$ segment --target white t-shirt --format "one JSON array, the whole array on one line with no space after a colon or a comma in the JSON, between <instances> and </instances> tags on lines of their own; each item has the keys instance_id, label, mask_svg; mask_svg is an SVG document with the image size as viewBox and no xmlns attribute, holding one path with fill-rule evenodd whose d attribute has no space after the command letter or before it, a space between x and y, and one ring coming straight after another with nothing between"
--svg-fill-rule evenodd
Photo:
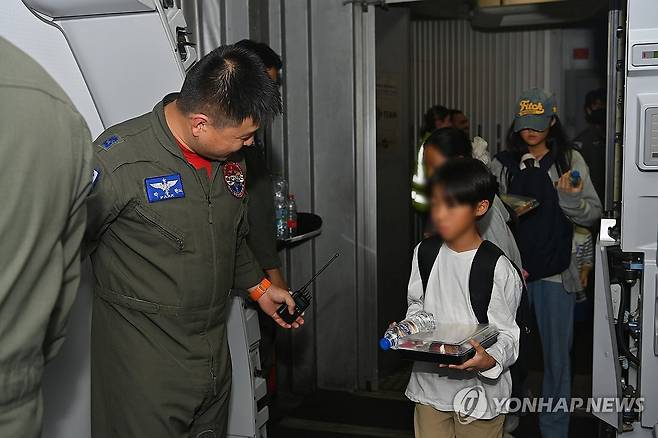
<instances>
[{"instance_id":1,"label":"white t-shirt","mask_svg":"<svg viewBox=\"0 0 658 438\"><path fill-rule=\"evenodd\" d=\"M416 362L405 395L414 402L431 406L440 411L454 411L453 399L460 390L480 384L484 389L488 403L486 412L480 414L483 419L492 418L503 412L497 411L493 398L501 400L509 398L511 394L511 376L508 368L515 362L518 356L520 330L515 321L516 311L519 305L522 289L521 279L509 260L503 256L497 262L494 273L494 281L488 313L489 322L496 325L500 332L496 343L486 350L496 361L496 366L482 373L443 368L434 363L426 362ZM477 249L459 253L451 250L445 243L441 248L428 278L427 290L424 294L418 264L418 246L414 252L412 268L408 289L408 316L420 310L424 310L434 315L436 321L440 323L478 323L470 302L469 285L470 270Z\"/></svg>"}]
</instances>

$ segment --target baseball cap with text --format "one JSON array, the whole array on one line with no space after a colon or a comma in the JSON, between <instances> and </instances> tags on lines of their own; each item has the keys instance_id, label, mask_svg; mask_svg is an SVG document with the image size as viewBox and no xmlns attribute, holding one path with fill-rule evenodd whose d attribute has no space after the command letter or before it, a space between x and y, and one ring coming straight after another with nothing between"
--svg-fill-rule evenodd
<instances>
[{"instance_id":1,"label":"baseball cap with text","mask_svg":"<svg viewBox=\"0 0 658 438\"><path fill-rule=\"evenodd\" d=\"M542 89L538 88L533 88L523 92L517 102L517 110L515 115L513 128L516 133L524 129L530 129L538 131L542 131L548 128L552 119L557 113L557 108L555 99L553 95Z\"/></svg>"}]
</instances>

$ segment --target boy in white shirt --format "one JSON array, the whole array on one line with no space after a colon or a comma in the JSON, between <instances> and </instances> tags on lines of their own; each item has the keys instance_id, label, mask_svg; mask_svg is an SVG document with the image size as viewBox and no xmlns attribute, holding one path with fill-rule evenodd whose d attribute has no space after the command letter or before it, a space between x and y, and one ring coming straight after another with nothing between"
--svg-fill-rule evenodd
<instances>
[{"instance_id":1,"label":"boy in white shirt","mask_svg":"<svg viewBox=\"0 0 658 438\"><path fill-rule=\"evenodd\" d=\"M496 263L490 302L487 311L488 320L500 330L496 343L486 349L471 340L476 350L475 356L461 365L440 366L430 362L416 362L406 392L407 397L416 403L414 426L416 438L493 438L502 436L504 415L495 400L505 400L511 396L511 379L509 368L518 357L520 331L515 319L522 292L522 281L516 269L506 257L501 256ZM437 171L430 182L432 199L431 220L444 242L432 267L424 290L418 264L418 246L415 250L408 290L408 317L421 309L432 313L437 323L479 323L470 302L469 275L474 257L482 241L475 223L490 209L497 187L495 180L484 163L470 158L451 160ZM479 386L478 394L486 399L467 419L455 412L456 396L460 391Z\"/></svg>"}]
</instances>

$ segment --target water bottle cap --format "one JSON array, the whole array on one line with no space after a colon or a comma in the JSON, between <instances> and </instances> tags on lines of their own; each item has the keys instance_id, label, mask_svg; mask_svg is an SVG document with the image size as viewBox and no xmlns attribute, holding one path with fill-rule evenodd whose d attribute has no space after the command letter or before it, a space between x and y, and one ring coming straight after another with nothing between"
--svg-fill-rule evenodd
<instances>
[{"instance_id":1,"label":"water bottle cap","mask_svg":"<svg viewBox=\"0 0 658 438\"><path fill-rule=\"evenodd\" d=\"M390 340L386 338L382 338L381 340L380 338L379 344L380 348L385 351L391 348L392 345L391 344Z\"/></svg>"},{"instance_id":2,"label":"water bottle cap","mask_svg":"<svg viewBox=\"0 0 658 438\"><path fill-rule=\"evenodd\" d=\"M577 178L581 177L580 176L580 172L577 170L573 170L571 173L572 177Z\"/></svg>"}]
</instances>

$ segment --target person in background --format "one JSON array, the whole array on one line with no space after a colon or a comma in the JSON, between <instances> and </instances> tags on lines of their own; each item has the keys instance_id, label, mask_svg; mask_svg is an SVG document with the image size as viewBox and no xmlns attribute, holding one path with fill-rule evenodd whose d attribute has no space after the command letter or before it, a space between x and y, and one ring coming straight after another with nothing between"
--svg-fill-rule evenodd
<instances>
[{"instance_id":1,"label":"person in background","mask_svg":"<svg viewBox=\"0 0 658 438\"><path fill-rule=\"evenodd\" d=\"M462 130L455 128L442 128L434 131L425 142L423 160L426 173L429 178L448 161L457 158L472 157L472 145L466 134ZM491 241L499 247L511 261L521 268L521 256L508 223L513 220L500 198L496 195L493 199L491 206L485 215L477 221L478 230L483 239Z\"/></svg>"},{"instance_id":2,"label":"person in background","mask_svg":"<svg viewBox=\"0 0 658 438\"><path fill-rule=\"evenodd\" d=\"M574 142L574 146L579 150L588 166L590 171L590 177L599 198L604 200L605 192L605 168L606 158L605 153L606 131L606 92L604 88L589 91L586 96L584 109L586 118L588 125L586 129L577 136Z\"/></svg>"},{"instance_id":3,"label":"person in background","mask_svg":"<svg viewBox=\"0 0 658 438\"><path fill-rule=\"evenodd\" d=\"M256 133L253 144L242 149L249 174L247 181L247 189L250 194L247 213L249 225L249 232L247 236L247 243L261 267L274 285L287 290L289 288L281 271L281 264L276 244L275 211L272 180L265 158L265 146L262 141L261 129ZM259 347L263 375L268 381L268 391L271 395L275 390L275 380L272 376L274 372L275 359L275 348L277 327L275 323L269 316L259 311L259 324L261 337ZM236 42L235 46L243 48L257 55L263 63L268 75L276 84L280 86L280 71L283 65L281 57L266 44L247 39Z\"/></svg>"},{"instance_id":4,"label":"person in background","mask_svg":"<svg viewBox=\"0 0 658 438\"><path fill-rule=\"evenodd\" d=\"M467 136L470 136L470 125L469 120L461 109L450 109L450 115L452 126L463 131Z\"/></svg>"},{"instance_id":5,"label":"person in background","mask_svg":"<svg viewBox=\"0 0 658 438\"><path fill-rule=\"evenodd\" d=\"M572 253L574 254L579 275L580 285L580 289L576 291L576 303L587 301L587 296L585 292L589 281L589 276L593 269L594 263L594 247L592 234L588 228L574 225L574 233Z\"/></svg>"},{"instance_id":6,"label":"person in background","mask_svg":"<svg viewBox=\"0 0 658 438\"><path fill-rule=\"evenodd\" d=\"M429 203L425 193L427 181L423 161L425 140L437 129L448 127L452 127L451 113L449 109L441 105L436 105L428 109L424 116L420 132L421 140L420 146L416 149L416 158L412 180L411 189L411 198L414 209L421 214L426 214L429 209Z\"/></svg>"},{"instance_id":7,"label":"person in background","mask_svg":"<svg viewBox=\"0 0 658 438\"><path fill-rule=\"evenodd\" d=\"M92 183L92 139L86 124L65 93L40 65L5 39L0 38L0 57L2 64L0 71L0 182L3 213L0 217L0 257L2 268L0 279L0 437L36 438L41 436L43 407L42 403L41 382L44 366L56 356L65 340L67 319L76 296L81 274L81 245L86 223L86 198Z\"/></svg>"},{"instance_id":8,"label":"person in background","mask_svg":"<svg viewBox=\"0 0 658 438\"><path fill-rule=\"evenodd\" d=\"M488 142L479 136L474 136L471 141L473 152L473 157L487 164L490 162L490 157L488 149ZM451 121L453 126L464 131L470 139L470 122L462 110L458 109L450 109Z\"/></svg>"},{"instance_id":9,"label":"person in background","mask_svg":"<svg viewBox=\"0 0 658 438\"><path fill-rule=\"evenodd\" d=\"M542 344L544 361L543 398L552 398L554 405L561 398L569 399L571 392L571 356L575 295L581 284L573 251L573 224L590 227L601 215L601 205L590 179L587 165L579 152L573 150L564 133L557 112L557 107L553 96L544 90L534 88L524 92L518 100L514 121L508 132L507 149L496 156L490 166L500 185L501 192L533 197L540 203L532 213L520 216L517 231L517 239L524 267L528 274L529 301L534 310ZM567 438L569 429L569 412L543 412L540 416L540 429L544 438ZM572 178L574 169L580 173L580 177L574 185Z\"/></svg>"},{"instance_id":10,"label":"person in background","mask_svg":"<svg viewBox=\"0 0 658 438\"><path fill-rule=\"evenodd\" d=\"M501 256L495 263L490 301L486 309L487 320L500 330L497 341L486 349L472 339L471 343L476 351L474 357L459 365L439 366L430 362L415 362L405 394L415 404L414 427L416 438L498 438L502 436L505 413L495 406L494 399L507 399L511 396L512 382L509 368L518 358L520 331L515 318L522 294L522 279L510 260ZM423 310L433 314L436 321L443 323L477 324L479 320L470 301L470 274L476 254L484 241L478 231L477 222L489 209L496 192L496 181L484 163L472 158L457 158L449 161L435 172L431 179L431 220L443 242L434 261L424 288L419 266L419 244L414 251L411 274L409 279L407 317ZM455 400L460 392L477 387L483 390L477 396L486 398L486 403L478 403L466 420L456 412Z\"/></svg>"}]
</instances>

